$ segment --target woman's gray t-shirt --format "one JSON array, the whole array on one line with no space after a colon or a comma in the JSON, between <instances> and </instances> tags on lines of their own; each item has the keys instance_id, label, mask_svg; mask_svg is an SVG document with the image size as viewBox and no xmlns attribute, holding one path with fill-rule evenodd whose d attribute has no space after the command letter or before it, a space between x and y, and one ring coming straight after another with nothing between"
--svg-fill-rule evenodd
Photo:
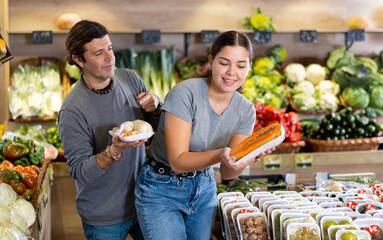
<instances>
[{"instance_id":1,"label":"woman's gray t-shirt","mask_svg":"<svg viewBox=\"0 0 383 240\"><path fill-rule=\"evenodd\" d=\"M239 134L250 135L254 127L256 115L254 105L236 90L229 105L222 115L217 114L211 106L208 97L208 83L206 78L197 78L183 81L172 88L166 97L162 109L192 124L191 136L189 148L189 152L201 152L226 147L228 146L234 134ZM150 147L148 155L156 160L169 166L166 150L164 132L164 112L160 120L159 125Z\"/></svg>"}]
</instances>

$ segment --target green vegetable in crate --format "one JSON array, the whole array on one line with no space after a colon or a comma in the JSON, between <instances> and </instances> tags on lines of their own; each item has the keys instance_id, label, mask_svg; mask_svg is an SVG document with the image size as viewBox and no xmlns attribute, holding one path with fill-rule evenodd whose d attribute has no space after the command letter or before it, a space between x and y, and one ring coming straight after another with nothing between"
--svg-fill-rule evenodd
<instances>
[{"instance_id":1,"label":"green vegetable in crate","mask_svg":"<svg viewBox=\"0 0 383 240\"><path fill-rule=\"evenodd\" d=\"M371 107L383 109L383 85L381 86L372 87L370 94L370 101L369 106Z\"/></svg>"},{"instance_id":2,"label":"green vegetable in crate","mask_svg":"<svg viewBox=\"0 0 383 240\"><path fill-rule=\"evenodd\" d=\"M31 164L36 165L40 167L43 165L44 159L44 148L41 147L41 148L36 149L36 151L31 153L29 156L29 160Z\"/></svg>"},{"instance_id":3,"label":"green vegetable in crate","mask_svg":"<svg viewBox=\"0 0 383 240\"><path fill-rule=\"evenodd\" d=\"M31 165L30 164L30 163L26 157L22 157L14 161L14 162L15 167L16 165L20 165L24 167Z\"/></svg>"},{"instance_id":4,"label":"green vegetable in crate","mask_svg":"<svg viewBox=\"0 0 383 240\"><path fill-rule=\"evenodd\" d=\"M47 142L55 147L60 150L62 149L62 145L61 140L59 134L58 127L56 126L57 127L52 127L50 128L46 131L48 136L47 137Z\"/></svg>"},{"instance_id":5,"label":"green vegetable in crate","mask_svg":"<svg viewBox=\"0 0 383 240\"><path fill-rule=\"evenodd\" d=\"M229 183L228 187L231 188L237 187L248 186L248 182L245 180L240 179L236 179Z\"/></svg>"},{"instance_id":6,"label":"green vegetable in crate","mask_svg":"<svg viewBox=\"0 0 383 240\"><path fill-rule=\"evenodd\" d=\"M229 188L229 191L232 192L241 192L245 195L250 192L253 192L253 190L250 186L246 185L247 186L240 186Z\"/></svg>"},{"instance_id":7,"label":"green vegetable in crate","mask_svg":"<svg viewBox=\"0 0 383 240\"><path fill-rule=\"evenodd\" d=\"M256 180L258 181L252 182L248 185L251 187L265 187L270 186L272 185L268 183L261 180Z\"/></svg>"},{"instance_id":8,"label":"green vegetable in crate","mask_svg":"<svg viewBox=\"0 0 383 240\"><path fill-rule=\"evenodd\" d=\"M356 108L365 108L369 105L370 97L368 93L364 88L360 87L346 87L342 92L341 94L344 101L348 106Z\"/></svg>"},{"instance_id":9,"label":"green vegetable in crate","mask_svg":"<svg viewBox=\"0 0 383 240\"><path fill-rule=\"evenodd\" d=\"M22 180L21 177L20 173L15 170L11 170L11 178L10 176L11 180L16 180L20 181Z\"/></svg>"},{"instance_id":10,"label":"green vegetable in crate","mask_svg":"<svg viewBox=\"0 0 383 240\"><path fill-rule=\"evenodd\" d=\"M337 64L338 59L342 58L344 54L346 51L346 46L343 45L334 50L329 53L329 58L328 56L326 64L329 69L334 69L336 66L336 62Z\"/></svg>"},{"instance_id":11,"label":"green vegetable in crate","mask_svg":"<svg viewBox=\"0 0 383 240\"><path fill-rule=\"evenodd\" d=\"M274 69L275 65L275 64L270 58L266 57L258 57L253 63L253 65L252 70L254 74L258 74L265 75L269 73Z\"/></svg>"},{"instance_id":12,"label":"green vegetable in crate","mask_svg":"<svg viewBox=\"0 0 383 240\"><path fill-rule=\"evenodd\" d=\"M21 143L11 142L7 142L5 146L4 145L3 155L6 159L11 160L15 160L20 158L30 153L30 149L25 145Z\"/></svg>"}]
</instances>

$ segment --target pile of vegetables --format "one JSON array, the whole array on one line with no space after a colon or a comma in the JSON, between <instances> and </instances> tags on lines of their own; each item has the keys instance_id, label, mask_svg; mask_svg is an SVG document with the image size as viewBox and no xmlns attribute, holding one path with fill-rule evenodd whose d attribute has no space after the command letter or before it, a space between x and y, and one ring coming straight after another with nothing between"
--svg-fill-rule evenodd
<instances>
[{"instance_id":1,"label":"pile of vegetables","mask_svg":"<svg viewBox=\"0 0 383 240\"><path fill-rule=\"evenodd\" d=\"M205 59L207 60L203 60L196 58L192 58L186 61L187 62L180 61L175 64L175 66L179 74L179 81L183 81L183 80L191 78L206 77L208 76L210 69L210 65L207 58Z\"/></svg>"},{"instance_id":2,"label":"pile of vegetables","mask_svg":"<svg viewBox=\"0 0 383 240\"><path fill-rule=\"evenodd\" d=\"M288 85L282 84L283 77L277 69L280 65L282 61L286 60L286 50L282 45L277 45L268 50L267 57L260 57L254 60L252 68L248 76L243 85L243 95L250 101L254 103L261 102L265 105L271 105L279 109L287 107L288 103L286 95L289 91Z\"/></svg>"},{"instance_id":3,"label":"pile of vegetables","mask_svg":"<svg viewBox=\"0 0 383 240\"><path fill-rule=\"evenodd\" d=\"M279 180L277 183L273 184L260 180L254 181L249 183L249 181L241 179L235 179L231 181L226 185L224 184L217 184L217 194L227 192L241 192L245 195L250 192L256 191L258 187L280 187L282 188L286 186L286 184L283 180Z\"/></svg>"},{"instance_id":4,"label":"pile of vegetables","mask_svg":"<svg viewBox=\"0 0 383 240\"><path fill-rule=\"evenodd\" d=\"M332 81L328 80L328 69L318 64L310 64L306 67L299 63L290 63L285 67L284 72L288 86L292 87L291 94L291 98L294 105L299 109L304 111L325 110L336 111L339 105L339 100L337 96L339 92L339 85Z\"/></svg>"},{"instance_id":5,"label":"pile of vegetables","mask_svg":"<svg viewBox=\"0 0 383 240\"><path fill-rule=\"evenodd\" d=\"M373 119L366 116L366 110L361 110L353 112L351 107L341 109L338 113L326 113L320 122L308 124L303 125L303 134L305 138L328 140L338 140L349 139L364 138L377 137L382 136L383 123L378 123Z\"/></svg>"},{"instance_id":6,"label":"pile of vegetables","mask_svg":"<svg viewBox=\"0 0 383 240\"><path fill-rule=\"evenodd\" d=\"M139 53L137 53L131 48L126 49L115 52L116 62L116 68L128 68L133 70L141 77L148 88L150 92L155 94L160 97L162 102L168 92L176 83L174 68L175 64L175 47L172 47L170 50L164 49L157 51L146 51Z\"/></svg>"},{"instance_id":7,"label":"pile of vegetables","mask_svg":"<svg viewBox=\"0 0 383 240\"><path fill-rule=\"evenodd\" d=\"M9 184L15 191L18 194L28 201L32 201L34 199L37 188L37 178L44 160L45 155L44 152L44 147L39 146L32 140L20 138L15 136L12 140L6 139L0 141L0 182Z\"/></svg>"},{"instance_id":8,"label":"pile of vegetables","mask_svg":"<svg viewBox=\"0 0 383 240\"><path fill-rule=\"evenodd\" d=\"M254 131L259 128L265 127L272 123L277 122L281 124L284 128L286 132L285 134L285 138L284 142L296 142L302 140L302 132L301 123L299 117L296 113L291 111L286 113L277 110L274 106L266 105L266 106L259 102L255 104L256 112L256 122L254 127Z\"/></svg>"},{"instance_id":9,"label":"pile of vegetables","mask_svg":"<svg viewBox=\"0 0 383 240\"><path fill-rule=\"evenodd\" d=\"M12 75L12 85L9 90L9 109L14 119L19 117L24 118L36 117L41 118L46 116L51 117L60 110L63 98L62 93L62 87L60 71L59 67L55 63L48 61L43 62L41 66L33 66L27 63L19 65Z\"/></svg>"},{"instance_id":10,"label":"pile of vegetables","mask_svg":"<svg viewBox=\"0 0 383 240\"><path fill-rule=\"evenodd\" d=\"M32 204L22 198L19 198L16 192L7 184L0 182L0 239L17 240L28 239L29 231L28 229L32 226L36 219L36 213Z\"/></svg>"},{"instance_id":11,"label":"pile of vegetables","mask_svg":"<svg viewBox=\"0 0 383 240\"><path fill-rule=\"evenodd\" d=\"M62 150L62 145L58 130L58 126L57 125L58 123L56 119L56 126L51 127L46 130L40 125L32 125L34 126L23 125L18 129L13 132L27 138L32 139L39 142L40 143L46 143L50 144L59 150Z\"/></svg>"},{"instance_id":12,"label":"pile of vegetables","mask_svg":"<svg viewBox=\"0 0 383 240\"><path fill-rule=\"evenodd\" d=\"M259 7L257 7L252 17L251 18L247 17L246 16L242 24L245 29L252 29L262 31L275 31L275 27L273 23L271 23L272 19L272 18L261 13L261 11Z\"/></svg>"},{"instance_id":13,"label":"pile of vegetables","mask_svg":"<svg viewBox=\"0 0 383 240\"><path fill-rule=\"evenodd\" d=\"M342 46L329 53L329 57L327 60L327 66L333 70L332 78L339 84L341 92L341 96L346 106L358 109L367 109L367 116L374 117L378 115L383 115L383 52L381 52L379 56L374 59L376 60L366 57L355 57L353 53L346 50L345 46Z\"/></svg>"}]
</instances>

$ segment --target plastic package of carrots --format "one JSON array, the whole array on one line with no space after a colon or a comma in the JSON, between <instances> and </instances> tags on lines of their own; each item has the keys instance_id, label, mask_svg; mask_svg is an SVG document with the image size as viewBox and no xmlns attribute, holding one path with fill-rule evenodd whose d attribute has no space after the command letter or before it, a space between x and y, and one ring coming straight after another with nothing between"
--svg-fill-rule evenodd
<instances>
[{"instance_id":1,"label":"plastic package of carrots","mask_svg":"<svg viewBox=\"0 0 383 240\"><path fill-rule=\"evenodd\" d=\"M258 129L251 135L245 139L239 144L232 148L230 155L234 161L234 166L244 161L247 161L272 148L278 145L284 141L285 137L285 130L281 124L277 123L273 123L265 127Z\"/></svg>"}]
</instances>

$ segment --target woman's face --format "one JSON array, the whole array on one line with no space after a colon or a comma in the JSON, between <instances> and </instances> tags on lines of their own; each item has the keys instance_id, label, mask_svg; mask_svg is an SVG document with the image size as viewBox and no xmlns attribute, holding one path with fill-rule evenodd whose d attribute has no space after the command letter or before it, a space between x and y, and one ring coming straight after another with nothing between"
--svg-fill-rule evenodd
<instances>
[{"instance_id":1,"label":"woman's face","mask_svg":"<svg viewBox=\"0 0 383 240\"><path fill-rule=\"evenodd\" d=\"M220 52L216 55L214 59L209 54L209 62L211 66L212 76L212 84L216 87L218 91L225 92L233 92L239 88L243 83L247 76L250 68L250 62L249 55L245 47L237 46L227 46L222 48Z\"/></svg>"}]
</instances>

